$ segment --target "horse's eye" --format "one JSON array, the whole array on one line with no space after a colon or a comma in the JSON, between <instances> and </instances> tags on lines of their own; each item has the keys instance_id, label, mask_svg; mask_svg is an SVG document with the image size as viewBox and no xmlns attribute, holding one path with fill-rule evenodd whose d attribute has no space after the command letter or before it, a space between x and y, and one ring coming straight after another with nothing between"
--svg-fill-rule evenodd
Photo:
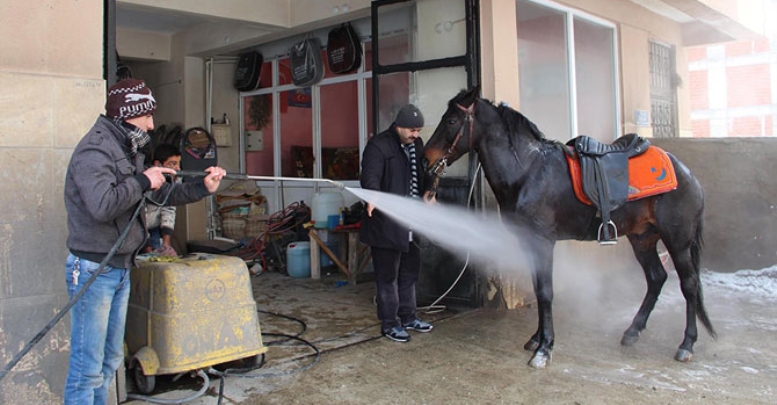
<instances>
[{"instance_id":1,"label":"horse's eye","mask_svg":"<svg viewBox=\"0 0 777 405\"><path fill-rule=\"evenodd\" d=\"M457 120L455 119L449 119L448 124L451 125L455 125L457 122Z\"/></svg>"}]
</instances>

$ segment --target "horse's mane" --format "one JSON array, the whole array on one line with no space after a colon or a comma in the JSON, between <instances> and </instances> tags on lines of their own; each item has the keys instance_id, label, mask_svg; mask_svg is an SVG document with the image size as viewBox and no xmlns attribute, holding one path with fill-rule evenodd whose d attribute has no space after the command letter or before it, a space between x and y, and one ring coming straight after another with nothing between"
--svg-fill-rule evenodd
<instances>
[{"instance_id":1,"label":"horse's mane","mask_svg":"<svg viewBox=\"0 0 777 405\"><path fill-rule=\"evenodd\" d=\"M510 134L520 131L524 131L528 132L537 140L542 142L549 141L538 127L521 113L504 104L500 104L499 106L495 107L502 121L506 126Z\"/></svg>"},{"instance_id":2,"label":"horse's mane","mask_svg":"<svg viewBox=\"0 0 777 405\"><path fill-rule=\"evenodd\" d=\"M485 103L495 109L502 122L506 127L511 144L515 137L522 133L528 132L534 138L544 144L555 146L565 146L561 142L546 138L543 132L531 121L521 113L502 103L496 106L490 100L483 98L479 98ZM473 101L465 99L467 95L467 90L462 90L457 96L450 100L449 104L449 108L454 108L457 104L462 105L470 105Z\"/></svg>"}]
</instances>

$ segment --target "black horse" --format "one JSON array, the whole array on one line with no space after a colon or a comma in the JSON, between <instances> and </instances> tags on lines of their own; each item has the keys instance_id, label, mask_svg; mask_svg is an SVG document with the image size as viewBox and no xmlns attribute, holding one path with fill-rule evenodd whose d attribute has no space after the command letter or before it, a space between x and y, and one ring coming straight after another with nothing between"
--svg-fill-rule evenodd
<instances>
[{"instance_id":1,"label":"black horse","mask_svg":"<svg viewBox=\"0 0 777 405\"><path fill-rule=\"evenodd\" d=\"M528 232L521 232L520 237L531 257L533 287L538 301L538 330L523 347L535 352L528 365L543 369L550 362L554 341L552 310L553 289L552 280L554 246L557 240L597 240L597 225L601 223L595 207L580 202L574 193L563 143L546 139L536 126L520 113L506 106L498 106L478 97L479 87L462 92L453 98L425 149L425 156L429 163L429 176L438 176L445 163L451 163L470 150L476 151L486 178L498 201L503 219ZM676 189L665 193L628 202L613 211L611 218L621 235L626 235L646 277L647 292L631 324L622 336L621 344L628 346L635 343L644 329L667 277L657 250L657 241L662 240L676 267L686 304L686 326L683 340L674 356L677 361L686 362L691 360L697 336L696 317L700 320L712 337L717 337L703 305L702 287L699 276L699 267L702 238L703 190L688 168L673 156L669 155L675 169L678 183Z\"/></svg>"}]
</instances>

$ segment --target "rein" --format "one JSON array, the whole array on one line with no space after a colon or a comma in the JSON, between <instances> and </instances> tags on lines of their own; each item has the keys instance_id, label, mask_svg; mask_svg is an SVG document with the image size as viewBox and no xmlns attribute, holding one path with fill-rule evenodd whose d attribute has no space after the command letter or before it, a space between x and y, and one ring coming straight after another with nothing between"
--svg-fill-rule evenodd
<instances>
[{"instance_id":1,"label":"rein","mask_svg":"<svg viewBox=\"0 0 777 405\"><path fill-rule=\"evenodd\" d=\"M448 159L455 150L458 143L464 134L465 127L468 123L469 147L470 151L472 148L473 139L472 135L474 124L474 109L477 102L473 102L469 107L465 107L460 104L455 104L459 109L465 112L465 117L464 122L459 129L453 142L447 150L443 157L437 160L429 171L429 175L434 175L433 185L430 189L430 198L435 195L439 182L439 178L444 172L448 165Z\"/></svg>"}]
</instances>

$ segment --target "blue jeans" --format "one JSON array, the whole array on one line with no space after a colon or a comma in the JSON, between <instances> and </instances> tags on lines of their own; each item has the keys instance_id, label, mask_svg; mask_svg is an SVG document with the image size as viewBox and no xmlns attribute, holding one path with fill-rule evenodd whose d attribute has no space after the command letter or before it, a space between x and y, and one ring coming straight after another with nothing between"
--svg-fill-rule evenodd
<instances>
[{"instance_id":1,"label":"blue jeans","mask_svg":"<svg viewBox=\"0 0 777 405\"><path fill-rule=\"evenodd\" d=\"M86 292L70 310L71 322L71 347L68 373L65 388L64 405L105 405L109 387L118 368L122 363L124 356L123 343L127 308L130 289L129 270L106 266ZM89 261L70 254L67 259L65 267L66 272L65 276L69 297L73 297L99 267L99 263Z\"/></svg>"}]
</instances>

